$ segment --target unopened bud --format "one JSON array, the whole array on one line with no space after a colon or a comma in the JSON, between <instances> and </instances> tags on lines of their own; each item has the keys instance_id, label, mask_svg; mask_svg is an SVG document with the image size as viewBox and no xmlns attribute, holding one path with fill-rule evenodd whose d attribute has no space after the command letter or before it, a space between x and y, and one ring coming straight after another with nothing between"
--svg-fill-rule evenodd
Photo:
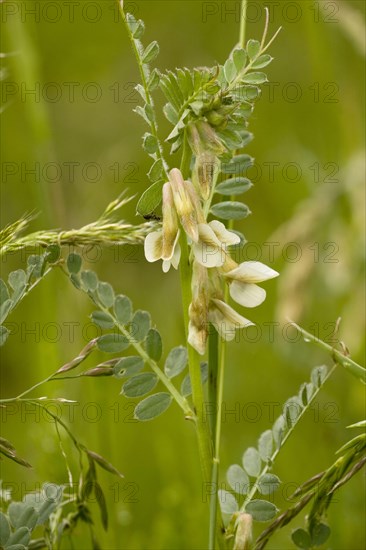
<instances>
[{"instance_id":1,"label":"unopened bud","mask_svg":"<svg viewBox=\"0 0 366 550\"><path fill-rule=\"evenodd\" d=\"M82 349L78 356L68 363L62 366L56 373L57 374L66 372L75 368L87 358L97 345L97 338L96 338L92 340Z\"/></svg>"},{"instance_id":2,"label":"unopened bud","mask_svg":"<svg viewBox=\"0 0 366 550\"><path fill-rule=\"evenodd\" d=\"M196 124L200 137L202 143L205 150L209 150L219 156L225 153L226 149L225 147L218 137L214 129L210 125L209 123L203 120L199 120Z\"/></svg>"},{"instance_id":3,"label":"unopened bud","mask_svg":"<svg viewBox=\"0 0 366 550\"><path fill-rule=\"evenodd\" d=\"M186 181L186 187L191 199L193 205L196 218L198 224L203 223L206 221L200 199L194 185L189 181Z\"/></svg>"},{"instance_id":4,"label":"unopened bud","mask_svg":"<svg viewBox=\"0 0 366 550\"><path fill-rule=\"evenodd\" d=\"M185 182L181 173L178 169L175 168L170 171L169 175L173 196L175 206L182 225L187 234L194 242L198 242L198 231L196 214L194 205L191 198L190 193L187 187L189 187L189 182Z\"/></svg>"},{"instance_id":5,"label":"unopened bud","mask_svg":"<svg viewBox=\"0 0 366 550\"><path fill-rule=\"evenodd\" d=\"M197 156L192 176L192 179L195 186L199 191L203 199L206 200L209 198L212 186L215 173L218 169L218 160L216 156L210 151L206 151Z\"/></svg>"},{"instance_id":6,"label":"unopened bud","mask_svg":"<svg viewBox=\"0 0 366 550\"><path fill-rule=\"evenodd\" d=\"M251 550L252 546L252 524L253 522L251 514L243 513L238 516L237 522L237 528L235 540L233 550Z\"/></svg>"},{"instance_id":7,"label":"unopened bud","mask_svg":"<svg viewBox=\"0 0 366 550\"><path fill-rule=\"evenodd\" d=\"M209 123L213 126L218 126L222 124L226 119L226 117L215 110L213 110L206 114L206 117Z\"/></svg>"},{"instance_id":8,"label":"unopened bud","mask_svg":"<svg viewBox=\"0 0 366 550\"><path fill-rule=\"evenodd\" d=\"M111 376L115 373L114 372L113 368L109 368L98 367L91 369L84 372L82 376L98 377L103 376Z\"/></svg>"},{"instance_id":9,"label":"unopened bud","mask_svg":"<svg viewBox=\"0 0 366 550\"><path fill-rule=\"evenodd\" d=\"M173 193L174 202L177 212L180 217L185 215L189 215L193 210L193 206L186 188L185 182L181 172L178 168L173 168L169 174L170 181Z\"/></svg>"},{"instance_id":10,"label":"unopened bud","mask_svg":"<svg viewBox=\"0 0 366 550\"><path fill-rule=\"evenodd\" d=\"M196 156L202 153L203 149L203 144L202 144L200 136L195 123L189 123L186 128L187 132L187 136L188 142L192 150L192 151Z\"/></svg>"}]
</instances>

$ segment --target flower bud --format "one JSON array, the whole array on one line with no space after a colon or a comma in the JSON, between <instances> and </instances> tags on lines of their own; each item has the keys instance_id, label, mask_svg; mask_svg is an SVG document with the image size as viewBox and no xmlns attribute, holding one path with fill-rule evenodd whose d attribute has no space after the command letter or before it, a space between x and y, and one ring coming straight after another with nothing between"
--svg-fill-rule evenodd
<instances>
[{"instance_id":1,"label":"flower bud","mask_svg":"<svg viewBox=\"0 0 366 550\"><path fill-rule=\"evenodd\" d=\"M209 151L205 151L197 155L193 172L192 176L192 180L197 190L199 190L200 194L205 201L209 198L215 174L219 167L218 165L219 163L217 158L214 153Z\"/></svg>"},{"instance_id":2,"label":"flower bud","mask_svg":"<svg viewBox=\"0 0 366 550\"><path fill-rule=\"evenodd\" d=\"M251 550L252 546L252 526L253 520L251 515L246 513L241 513L237 521L237 528L235 540L233 550Z\"/></svg>"},{"instance_id":3,"label":"flower bud","mask_svg":"<svg viewBox=\"0 0 366 550\"><path fill-rule=\"evenodd\" d=\"M195 123L189 123L186 128L187 132L187 136L188 142L191 148L194 155L196 156L202 153L203 149L201 139Z\"/></svg>"},{"instance_id":4,"label":"flower bud","mask_svg":"<svg viewBox=\"0 0 366 550\"><path fill-rule=\"evenodd\" d=\"M169 175L173 196L175 206L182 225L186 233L196 243L198 240L197 215L196 210L191 198L191 190L189 190L190 182L185 182L181 173L178 169L175 168L170 171Z\"/></svg>"},{"instance_id":5,"label":"flower bud","mask_svg":"<svg viewBox=\"0 0 366 550\"><path fill-rule=\"evenodd\" d=\"M209 123L203 120L199 120L196 124L202 145L203 150L209 150L217 156L223 155L226 151L225 147L218 137L214 129L210 125Z\"/></svg>"},{"instance_id":6,"label":"flower bud","mask_svg":"<svg viewBox=\"0 0 366 550\"><path fill-rule=\"evenodd\" d=\"M83 376L97 377L104 376L111 376L115 373L112 367L95 367L95 368L88 370L83 373Z\"/></svg>"},{"instance_id":7,"label":"flower bud","mask_svg":"<svg viewBox=\"0 0 366 550\"><path fill-rule=\"evenodd\" d=\"M206 116L207 119L209 123L213 126L219 126L226 121L226 117L215 110L209 112Z\"/></svg>"}]
</instances>

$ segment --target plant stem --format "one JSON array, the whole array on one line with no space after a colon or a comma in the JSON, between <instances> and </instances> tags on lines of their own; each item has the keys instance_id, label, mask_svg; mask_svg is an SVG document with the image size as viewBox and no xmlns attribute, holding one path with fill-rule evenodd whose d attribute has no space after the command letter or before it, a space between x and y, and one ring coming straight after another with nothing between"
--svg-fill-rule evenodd
<instances>
[{"instance_id":1,"label":"plant stem","mask_svg":"<svg viewBox=\"0 0 366 550\"><path fill-rule=\"evenodd\" d=\"M242 0L241 9L240 31L239 45L241 48L245 48L246 25L246 20L247 4L247 0Z\"/></svg>"},{"instance_id":2,"label":"plant stem","mask_svg":"<svg viewBox=\"0 0 366 550\"><path fill-rule=\"evenodd\" d=\"M20 394L15 398L13 399L18 400L19 400L23 397L42 385L50 381L56 374L57 373L52 373L50 376L37 383L30 388L26 390Z\"/></svg>"},{"instance_id":3,"label":"plant stem","mask_svg":"<svg viewBox=\"0 0 366 550\"><path fill-rule=\"evenodd\" d=\"M208 383L209 405L210 423L212 438L214 438L216 432L217 412L217 380L219 365L218 342L218 334L213 325L210 323L209 328L208 355L209 377Z\"/></svg>"},{"instance_id":4,"label":"plant stem","mask_svg":"<svg viewBox=\"0 0 366 550\"><path fill-rule=\"evenodd\" d=\"M217 522L217 505L218 499L217 490L217 486L219 471L219 463L218 459L214 455L212 467L211 488L215 490L211 493L210 504L210 512L209 535L209 550L215 550L215 546L217 530L218 529Z\"/></svg>"},{"instance_id":5,"label":"plant stem","mask_svg":"<svg viewBox=\"0 0 366 550\"><path fill-rule=\"evenodd\" d=\"M294 322L290 321L291 324L303 335L305 340L311 341L316 344L321 348L330 353L334 360L336 362L340 364L348 371L361 381L364 384L366 384L366 369L357 363L340 351L336 349L320 339L305 330Z\"/></svg>"},{"instance_id":6,"label":"plant stem","mask_svg":"<svg viewBox=\"0 0 366 550\"><path fill-rule=\"evenodd\" d=\"M213 465L211 483L216 492L211 496L210 509L210 541L209 550L215 550L215 531L217 535L220 526L217 521L218 488L219 476L220 452L221 430L222 408L223 395L226 352L226 343L222 342L221 347L217 336L218 361L218 365L216 385L216 415L215 430L213 434L214 438L214 448Z\"/></svg>"},{"instance_id":7,"label":"plant stem","mask_svg":"<svg viewBox=\"0 0 366 550\"><path fill-rule=\"evenodd\" d=\"M204 417L204 394L201 376L200 357L194 348L187 343L190 380L191 380L193 407L194 405L196 431L197 435L200 459L204 482L209 482L211 478L211 465L212 455L209 429L209 425ZM189 308L192 298L191 284L192 272L189 257L189 250L187 240L185 233L181 230L180 241L181 251L180 270L182 302L184 322L187 342L188 342ZM190 166L191 154L189 146L185 137L183 145L183 150L180 169L182 173L183 177L188 177Z\"/></svg>"},{"instance_id":8,"label":"plant stem","mask_svg":"<svg viewBox=\"0 0 366 550\"><path fill-rule=\"evenodd\" d=\"M209 425L206 421L203 414L204 402L204 395L201 377L200 358L195 349L187 343L188 351L189 369L192 391L192 396L195 415L199 452L204 482L209 482L211 478L211 463L212 457L209 433ZM189 264L188 247L185 234L181 233L181 256L180 267L182 296L183 312L185 324L186 335L188 338L188 324L189 322L188 309L191 302L191 269Z\"/></svg>"},{"instance_id":9,"label":"plant stem","mask_svg":"<svg viewBox=\"0 0 366 550\"><path fill-rule=\"evenodd\" d=\"M219 475L220 453L221 426L222 408L226 346L224 341L220 347L219 342L218 333L211 326L209 341L209 369L210 407L214 402L211 419L211 424L212 436L214 439L214 451L212 471L211 485L214 490L210 502L209 550L215 550L215 543L218 526L217 521L218 487ZM239 42L239 47L245 48L246 20L247 0L242 0ZM230 220L228 226L230 230L233 226L233 221ZM225 301L228 297L227 288L225 291ZM234 201L234 196L230 198ZM221 537L218 537L219 542Z\"/></svg>"}]
</instances>

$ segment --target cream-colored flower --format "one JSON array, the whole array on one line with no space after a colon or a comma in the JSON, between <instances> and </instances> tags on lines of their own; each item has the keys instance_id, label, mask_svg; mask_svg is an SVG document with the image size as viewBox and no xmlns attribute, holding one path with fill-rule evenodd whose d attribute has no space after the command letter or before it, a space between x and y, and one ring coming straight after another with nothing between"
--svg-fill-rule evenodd
<instances>
[{"instance_id":1,"label":"cream-colored flower","mask_svg":"<svg viewBox=\"0 0 366 550\"><path fill-rule=\"evenodd\" d=\"M157 261L161 259L163 260L162 268L164 272L168 272L171 266L172 265L176 270L178 268L180 259L181 251L179 243L179 232L177 233L175 241L171 251L171 257L163 257L163 245L164 239L162 230L152 232L146 236L144 244L144 248L145 256L148 262L153 262Z\"/></svg>"},{"instance_id":2,"label":"cream-colored flower","mask_svg":"<svg viewBox=\"0 0 366 550\"><path fill-rule=\"evenodd\" d=\"M235 336L235 332L237 329L247 327L254 324L252 322L239 314L224 301L217 299L211 299L209 308L208 319L214 326L217 331L224 340L229 341L233 340Z\"/></svg>"},{"instance_id":3,"label":"cream-colored flower","mask_svg":"<svg viewBox=\"0 0 366 550\"><path fill-rule=\"evenodd\" d=\"M199 239L197 243L193 243L193 250L195 258L201 265L207 268L220 267L224 265L227 255L227 247L240 242L239 236L234 233L227 230L223 223L216 220L214 220L209 223L201 223L198 225Z\"/></svg>"},{"instance_id":4,"label":"cream-colored flower","mask_svg":"<svg viewBox=\"0 0 366 550\"><path fill-rule=\"evenodd\" d=\"M163 257L163 261L162 268L164 273L168 272L171 266L173 266L173 268L177 270L179 265L181 254L181 249L178 241L179 237L179 233L178 233L173 251L173 255L168 259L164 259Z\"/></svg>"},{"instance_id":5,"label":"cream-colored flower","mask_svg":"<svg viewBox=\"0 0 366 550\"><path fill-rule=\"evenodd\" d=\"M160 259L163 259L163 272L169 271L171 264L176 270L179 264L180 255L178 219L174 206L173 196L170 184L169 182L163 185L163 205L162 209L163 215L163 223L162 230L150 233L145 239L144 247L146 259L150 262L154 262Z\"/></svg>"},{"instance_id":6,"label":"cream-colored flower","mask_svg":"<svg viewBox=\"0 0 366 550\"><path fill-rule=\"evenodd\" d=\"M255 283L260 283L276 277L280 274L263 263L255 261L246 261L223 274L228 280L230 284L230 295L232 299L242 306L252 308L260 305L266 299L266 291Z\"/></svg>"},{"instance_id":7,"label":"cream-colored flower","mask_svg":"<svg viewBox=\"0 0 366 550\"><path fill-rule=\"evenodd\" d=\"M179 231L178 220L176 211L174 205L173 195L170 183L168 182L163 185L162 192L162 211L163 219L162 228L163 232L162 255L162 260L169 260L172 258L177 242L177 238Z\"/></svg>"}]
</instances>

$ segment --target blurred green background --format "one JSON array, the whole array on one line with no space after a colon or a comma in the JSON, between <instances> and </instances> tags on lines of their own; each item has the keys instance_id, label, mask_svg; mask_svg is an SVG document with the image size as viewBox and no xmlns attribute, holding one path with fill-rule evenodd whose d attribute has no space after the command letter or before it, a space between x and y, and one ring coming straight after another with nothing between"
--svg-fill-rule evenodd
<instances>
[{"instance_id":1,"label":"blurred green background","mask_svg":"<svg viewBox=\"0 0 366 550\"><path fill-rule=\"evenodd\" d=\"M364 183L364 1L294 2L282 1L249 2L247 37L260 38L264 23L264 5L270 8L272 33L282 24L283 30L269 52L276 58L268 70L270 84L265 85L249 125L256 138L247 148L257 161L248 174L256 185L245 198L254 215L236 225L248 239L244 257L270 263L282 276L267 284L268 300L247 315L258 324L229 345L223 423L221 477L231 463L240 463L244 449L254 444L262 431L270 427L281 406L309 377L311 368L331 361L307 343L299 342L285 320L290 317L329 342L336 318L342 316L341 335L356 361L364 362ZM123 189L139 196L149 183L145 174L151 165L140 145L146 124L132 112L139 99L133 89L139 74L115 2L27 2L1 3L3 29L1 51L15 54L2 61L8 75L2 83L2 99L8 105L1 117L2 145L1 226L28 212L40 212L30 229L75 228L94 220ZM107 496L110 515L110 531L104 533L95 509L96 530L103 549L203 549L207 547L208 511L202 491L195 436L176 407L150 424L131 423L132 406L119 393L121 383L115 379L58 382L42 388L40 395L65 396L80 403L74 410L62 408L63 418L88 447L105 456L126 475L123 482L99 472ZM10 318L13 334L2 351L2 391L4 398L16 395L77 355L88 339L96 336L88 320L93 306L56 270L26 299ZM238 38L240 2L125 1L126 8L146 22L145 44L156 38L160 44L159 69L211 65L224 62ZM364 389L340 367L280 455L275 471L285 483L275 502L282 510L290 505L288 498L295 486L333 463L335 451L350 437L345 426L363 419L365 408ZM133 300L135 308L148 309L162 334L166 351L184 341L177 272L162 275L161 265L145 263L141 249L121 248L88 251L84 255L98 275ZM17 411L5 417L2 432L35 467L29 472L7 462L2 466L2 480L13 483L16 500L45 480L61 483L68 481L54 428L45 418L36 418L28 411ZM336 550L361 550L365 544L365 481L362 472L340 491L328 515L333 534L326 547ZM269 543L268 549L291 549L291 528L302 526L300 517L292 526L284 529ZM2 261L3 276L26 263L26 254L16 254ZM88 530L80 525L75 533L74 548L89 549ZM135 215L136 199L121 213L126 220L141 223ZM161 117L160 136L167 136L170 125ZM165 104L159 90L155 95L158 107ZM66 538L61 548L71 548Z\"/></svg>"}]
</instances>

